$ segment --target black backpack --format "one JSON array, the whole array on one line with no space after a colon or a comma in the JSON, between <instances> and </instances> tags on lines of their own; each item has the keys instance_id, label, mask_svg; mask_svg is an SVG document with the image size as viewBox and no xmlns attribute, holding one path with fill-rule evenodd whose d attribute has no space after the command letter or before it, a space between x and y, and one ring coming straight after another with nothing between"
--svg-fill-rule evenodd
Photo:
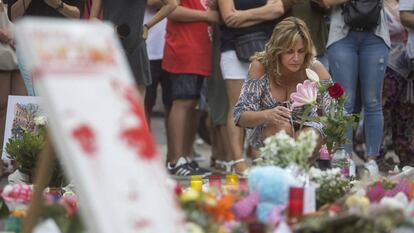
<instances>
[{"instance_id":1,"label":"black backpack","mask_svg":"<svg viewBox=\"0 0 414 233\"><path fill-rule=\"evenodd\" d=\"M381 18L380 16L383 5L382 0L350 0L342 5L344 21L351 29L359 31L368 31L379 25Z\"/></svg>"}]
</instances>

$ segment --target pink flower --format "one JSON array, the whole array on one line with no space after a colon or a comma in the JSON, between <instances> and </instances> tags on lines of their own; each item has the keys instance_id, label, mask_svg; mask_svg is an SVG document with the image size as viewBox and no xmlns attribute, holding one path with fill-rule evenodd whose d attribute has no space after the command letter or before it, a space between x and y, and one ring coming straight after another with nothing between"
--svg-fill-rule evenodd
<instances>
[{"instance_id":1,"label":"pink flower","mask_svg":"<svg viewBox=\"0 0 414 233\"><path fill-rule=\"evenodd\" d=\"M76 196L74 195L66 195L68 196L63 196L63 197L59 199L59 204L65 208L67 212L68 216L73 216L76 214L78 207L78 201Z\"/></svg>"},{"instance_id":2,"label":"pink flower","mask_svg":"<svg viewBox=\"0 0 414 233\"><path fill-rule=\"evenodd\" d=\"M18 183L19 184L10 185L6 185L1 195L6 201L14 202L29 203L31 199L32 195L32 187L29 185Z\"/></svg>"},{"instance_id":3,"label":"pink flower","mask_svg":"<svg viewBox=\"0 0 414 233\"><path fill-rule=\"evenodd\" d=\"M302 85L302 83L297 84L296 91L297 92L292 93L290 97L293 101L292 107L298 107L309 104L312 104L316 102L317 94L318 90L316 81L315 83L309 80L305 80Z\"/></svg>"}]
</instances>

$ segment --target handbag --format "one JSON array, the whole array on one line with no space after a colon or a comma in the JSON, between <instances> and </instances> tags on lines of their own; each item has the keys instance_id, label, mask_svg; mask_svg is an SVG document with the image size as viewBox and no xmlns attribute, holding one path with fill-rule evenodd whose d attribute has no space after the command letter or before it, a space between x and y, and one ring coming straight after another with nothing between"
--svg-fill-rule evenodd
<instances>
[{"instance_id":1,"label":"handbag","mask_svg":"<svg viewBox=\"0 0 414 233\"><path fill-rule=\"evenodd\" d=\"M380 16L383 5L382 0L350 0L342 5L344 21L351 29L358 31L368 31L379 25L380 21Z\"/></svg>"},{"instance_id":2,"label":"handbag","mask_svg":"<svg viewBox=\"0 0 414 233\"><path fill-rule=\"evenodd\" d=\"M14 70L18 69L17 63L17 59L15 50L9 44L5 43L0 43L0 70L7 71ZM7 14L7 6L1 3L0 4L0 29L4 29L11 30L13 29L13 25L10 21Z\"/></svg>"},{"instance_id":3,"label":"handbag","mask_svg":"<svg viewBox=\"0 0 414 233\"><path fill-rule=\"evenodd\" d=\"M235 49L236 54L239 60L243 62L248 62L250 61L250 57L256 52L262 51L264 50L267 39L267 37L266 33L262 32L256 32L252 33L246 34L236 37L234 41Z\"/></svg>"}]
</instances>

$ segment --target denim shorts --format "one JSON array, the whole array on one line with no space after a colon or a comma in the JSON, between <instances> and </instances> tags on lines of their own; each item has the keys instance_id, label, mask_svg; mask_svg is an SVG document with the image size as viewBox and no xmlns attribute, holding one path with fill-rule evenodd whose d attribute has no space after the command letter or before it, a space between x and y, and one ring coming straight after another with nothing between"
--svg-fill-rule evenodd
<instances>
[{"instance_id":1,"label":"denim shorts","mask_svg":"<svg viewBox=\"0 0 414 233\"><path fill-rule=\"evenodd\" d=\"M170 75L172 82L172 98L173 100L182 99L199 99L200 97L202 87L205 76L193 74L170 74Z\"/></svg>"}]
</instances>

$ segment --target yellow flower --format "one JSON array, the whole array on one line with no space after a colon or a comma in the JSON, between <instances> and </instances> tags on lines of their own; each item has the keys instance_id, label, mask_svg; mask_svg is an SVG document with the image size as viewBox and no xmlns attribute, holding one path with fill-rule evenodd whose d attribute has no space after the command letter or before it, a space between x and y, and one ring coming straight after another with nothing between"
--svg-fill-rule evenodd
<instances>
[{"instance_id":1,"label":"yellow flower","mask_svg":"<svg viewBox=\"0 0 414 233\"><path fill-rule=\"evenodd\" d=\"M182 202L186 202L195 201L199 199L200 197L200 192L194 189L191 188L183 192L180 196L180 201Z\"/></svg>"},{"instance_id":2,"label":"yellow flower","mask_svg":"<svg viewBox=\"0 0 414 233\"><path fill-rule=\"evenodd\" d=\"M190 222L188 222L185 224L186 232L191 233L204 233L204 230L197 224Z\"/></svg>"},{"instance_id":3,"label":"yellow flower","mask_svg":"<svg viewBox=\"0 0 414 233\"><path fill-rule=\"evenodd\" d=\"M370 203L369 199L367 197L363 196L356 195L352 195L346 199L345 204L351 211L353 210L358 211L362 211L362 213L367 213L369 209Z\"/></svg>"}]
</instances>

